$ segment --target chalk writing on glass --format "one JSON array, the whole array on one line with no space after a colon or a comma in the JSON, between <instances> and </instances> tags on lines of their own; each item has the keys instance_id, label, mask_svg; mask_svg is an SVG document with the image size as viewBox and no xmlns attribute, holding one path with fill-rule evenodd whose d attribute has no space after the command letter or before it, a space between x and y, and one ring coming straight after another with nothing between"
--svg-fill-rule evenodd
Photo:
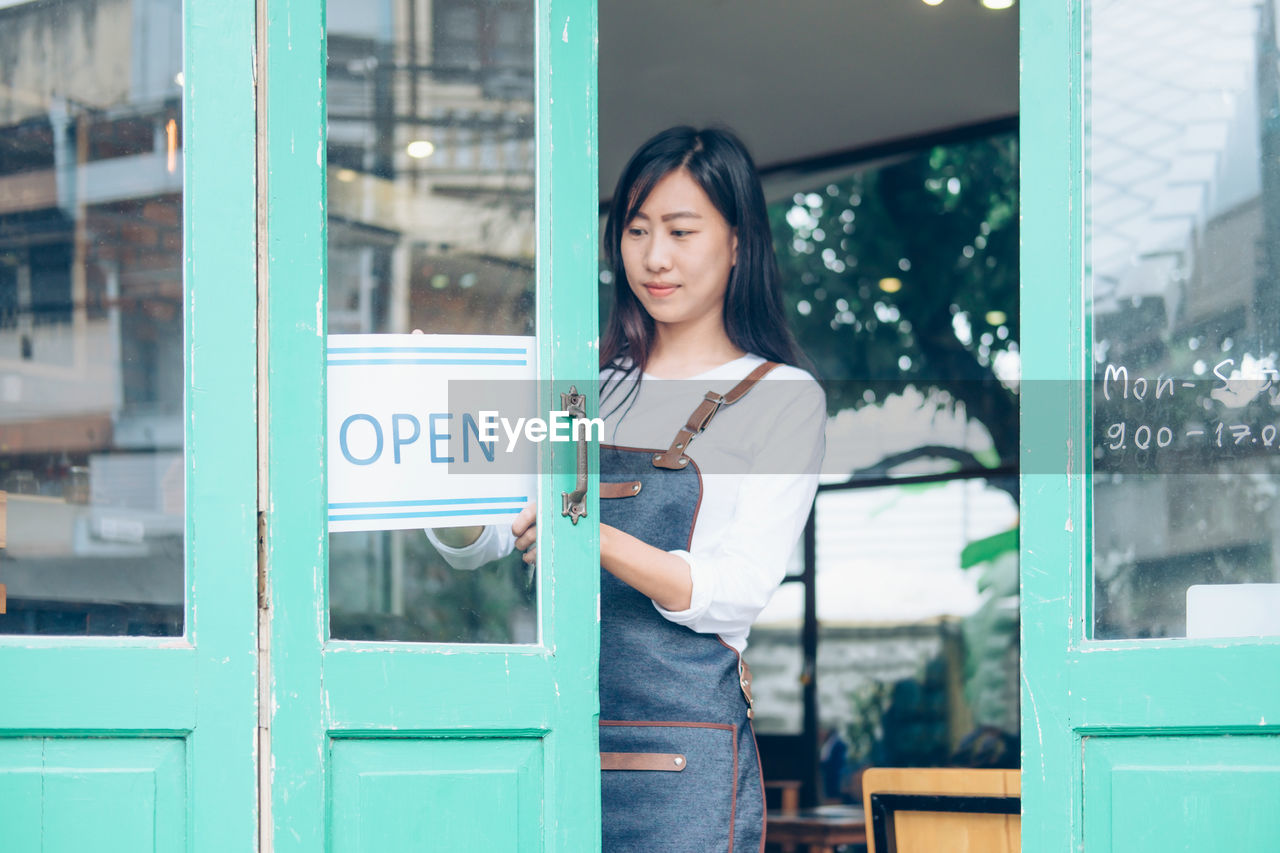
<instances>
[{"instance_id":1,"label":"chalk writing on glass","mask_svg":"<svg viewBox=\"0 0 1280 853\"><path fill-rule=\"evenodd\" d=\"M1246 354L1242 359L1226 358L1211 367L1202 365L1205 378L1145 376L1123 364L1106 363L1094 380L1094 430L1095 462L1130 451L1140 452L1133 460L1150 463L1156 451L1166 450L1185 465L1189 460L1219 451L1264 453L1270 450L1280 450L1280 374L1269 359L1256 359Z\"/></svg>"}]
</instances>

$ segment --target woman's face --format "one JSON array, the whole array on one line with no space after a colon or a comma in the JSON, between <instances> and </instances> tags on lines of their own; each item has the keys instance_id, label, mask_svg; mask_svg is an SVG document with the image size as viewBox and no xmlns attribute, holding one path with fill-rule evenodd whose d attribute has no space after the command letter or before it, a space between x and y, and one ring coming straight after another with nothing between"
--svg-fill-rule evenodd
<instances>
[{"instance_id":1,"label":"woman's face","mask_svg":"<svg viewBox=\"0 0 1280 853\"><path fill-rule=\"evenodd\" d=\"M736 259L737 235L687 170L678 169L665 175L654 187L632 221L628 223L621 240L621 254L629 286L651 317L659 324L699 326L706 322L722 323L722 309L730 273Z\"/></svg>"}]
</instances>

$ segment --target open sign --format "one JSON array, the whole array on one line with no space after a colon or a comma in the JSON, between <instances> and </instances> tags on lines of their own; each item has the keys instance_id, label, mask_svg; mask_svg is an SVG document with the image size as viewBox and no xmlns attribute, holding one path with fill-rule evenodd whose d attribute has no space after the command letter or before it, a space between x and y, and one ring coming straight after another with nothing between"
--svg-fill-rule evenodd
<instances>
[{"instance_id":1,"label":"open sign","mask_svg":"<svg viewBox=\"0 0 1280 853\"><path fill-rule=\"evenodd\" d=\"M330 531L376 530L487 524L511 518L536 497L537 449L534 441L507 441L502 428L507 423L527 424L537 420L536 338L519 336L403 335L330 335L327 356L328 518Z\"/></svg>"}]
</instances>

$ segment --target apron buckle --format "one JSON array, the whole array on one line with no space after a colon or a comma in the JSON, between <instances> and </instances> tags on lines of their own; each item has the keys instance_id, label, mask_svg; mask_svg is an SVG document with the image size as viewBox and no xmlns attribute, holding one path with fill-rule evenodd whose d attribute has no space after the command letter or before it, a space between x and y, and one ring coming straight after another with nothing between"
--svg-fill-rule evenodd
<instances>
[{"instance_id":1,"label":"apron buckle","mask_svg":"<svg viewBox=\"0 0 1280 853\"><path fill-rule=\"evenodd\" d=\"M707 427L718 411L720 407L726 404L726 397L713 391L707 391L704 396L704 402L712 405L699 420L697 424L690 423L685 427L696 435L701 434ZM700 405L699 412L704 408Z\"/></svg>"},{"instance_id":2,"label":"apron buckle","mask_svg":"<svg viewBox=\"0 0 1280 853\"><path fill-rule=\"evenodd\" d=\"M748 719L753 718L754 703L751 691L752 677L750 670L745 661L739 658L739 684L748 707Z\"/></svg>"}]
</instances>

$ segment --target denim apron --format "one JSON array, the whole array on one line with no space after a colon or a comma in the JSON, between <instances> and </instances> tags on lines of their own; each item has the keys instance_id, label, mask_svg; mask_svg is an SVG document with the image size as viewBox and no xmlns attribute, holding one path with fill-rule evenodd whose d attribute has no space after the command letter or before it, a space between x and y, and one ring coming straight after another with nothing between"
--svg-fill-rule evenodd
<instances>
[{"instance_id":1,"label":"denim apron","mask_svg":"<svg viewBox=\"0 0 1280 853\"><path fill-rule=\"evenodd\" d=\"M736 651L714 635L698 633L661 617L650 599L601 569L600 732L604 853L734 853L763 851L765 814L762 779L751 719L749 676ZM776 364L765 362L724 396L710 391L667 449L601 446L601 520L663 551L689 549L702 495L701 474L686 452L689 442L704 429L721 406L734 403Z\"/></svg>"}]
</instances>

